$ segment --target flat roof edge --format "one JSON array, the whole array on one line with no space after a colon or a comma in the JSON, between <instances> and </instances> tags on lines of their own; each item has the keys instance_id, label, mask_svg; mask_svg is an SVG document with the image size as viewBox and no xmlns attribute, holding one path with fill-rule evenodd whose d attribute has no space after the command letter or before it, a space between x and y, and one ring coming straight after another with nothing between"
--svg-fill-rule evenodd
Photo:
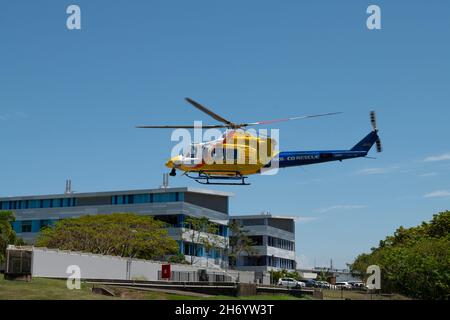
<instances>
[{"instance_id":1,"label":"flat roof edge","mask_svg":"<svg viewBox=\"0 0 450 320\"><path fill-rule=\"evenodd\" d=\"M37 199L60 198L84 197L97 196L102 196L134 194L149 193L181 192L189 192L208 195L212 195L228 197L234 196L234 194L229 192L220 191L205 189L201 189L186 187L175 187L171 188L165 188L143 189L135 189L127 190L109 191L87 192L73 193L69 193L34 195L13 196L7 197L0 197L0 201L29 200Z\"/></svg>"},{"instance_id":2,"label":"flat roof edge","mask_svg":"<svg viewBox=\"0 0 450 320\"><path fill-rule=\"evenodd\" d=\"M266 218L285 219L290 219L295 220L299 217L289 216L285 216L266 214L253 214L249 215L229 215L230 219L257 219Z\"/></svg>"}]
</instances>

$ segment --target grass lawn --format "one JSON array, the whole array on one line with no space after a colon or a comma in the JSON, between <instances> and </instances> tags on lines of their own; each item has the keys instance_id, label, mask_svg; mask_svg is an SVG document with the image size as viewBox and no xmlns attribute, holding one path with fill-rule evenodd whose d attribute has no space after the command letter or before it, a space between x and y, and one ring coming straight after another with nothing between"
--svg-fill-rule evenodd
<instances>
[{"instance_id":1,"label":"grass lawn","mask_svg":"<svg viewBox=\"0 0 450 320\"><path fill-rule=\"evenodd\" d=\"M81 290L71 290L67 289L65 280L37 278L33 278L31 282L15 281L4 280L3 275L0 275L0 300L212 300L313 300L311 296L306 295L300 298L289 295L263 295L238 297L221 295L204 297L200 296L191 296L175 293L169 293L154 291L139 291L121 288L112 288L116 293L120 293L116 297L112 297L91 293L91 285L82 284ZM340 300L344 299L359 300L403 300L409 298L396 294L391 296L373 295L352 291L328 290L323 290L324 300Z\"/></svg>"},{"instance_id":2,"label":"grass lawn","mask_svg":"<svg viewBox=\"0 0 450 320\"><path fill-rule=\"evenodd\" d=\"M190 297L178 295L170 295L170 300L311 300L312 298L308 296L305 296L301 298L296 297L288 295L267 295L247 296L238 297L230 296L221 296L221 295L204 298L196 297Z\"/></svg>"},{"instance_id":3,"label":"grass lawn","mask_svg":"<svg viewBox=\"0 0 450 320\"><path fill-rule=\"evenodd\" d=\"M394 294L389 296L387 295L383 295L375 294L371 295L366 293L359 292L347 290L342 291L340 290L324 290L323 293L324 300L343 300L347 299L356 300L408 300L408 298L404 296L398 294Z\"/></svg>"},{"instance_id":4,"label":"grass lawn","mask_svg":"<svg viewBox=\"0 0 450 320\"><path fill-rule=\"evenodd\" d=\"M0 300L112 300L172 300L292 300L311 299L310 297L298 298L287 295L264 295L241 297L220 296L200 297L187 296L179 294L170 294L162 292L158 292L125 290L121 289L121 297L111 297L91 293L91 285L82 284L81 290L71 290L67 289L65 280L37 278L33 278L31 282L4 280L3 275L0 275Z\"/></svg>"},{"instance_id":5,"label":"grass lawn","mask_svg":"<svg viewBox=\"0 0 450 320\"><path fill-rule=\"evenodd\" d=\"M0 275L0 300L96 300L113 299L115 298L93 294L90 286L82 285L81 290L69 290L66 286L66 281L53 279L34 278L31 282L4 280L3 275Z\"/></svg>"}]
</instances>

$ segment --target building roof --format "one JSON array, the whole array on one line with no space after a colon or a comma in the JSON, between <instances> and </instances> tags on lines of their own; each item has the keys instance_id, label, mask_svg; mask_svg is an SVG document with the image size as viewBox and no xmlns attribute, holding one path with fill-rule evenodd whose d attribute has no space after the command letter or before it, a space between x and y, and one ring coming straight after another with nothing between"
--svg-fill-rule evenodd
<instances>
[{"instance_id":1,"label":"building roof","mask_svg":"<svg viewBox=\"0 0 450 320\"><path fill-rule=\"evenodd\" d=\"M268 218L283 219L293 220L297 219L297 217L287 216L283 216L273 215L269 213L260 213L262 214L243 215L230 215L230 219L254 219Z\"/></svg>"},{"instance_id":2,"label":"building roof","mask_svg":"<svg viewBox=\"0 0 450 320\"><path fill-rule=\"evenodd\" d=\"M20 196L4 197L0 197L0 201L28 200L34 200L54 198L74 198L100 196L128 195L133 194L157 193L180 192L186 192L202 194L207 195L212 195L228 197L235 195L228 192L205 189L194 188L186 187L176 187L174 188L165 188L145 189L129 190L113 191L95 192L77 193L77 192L65 194L65 193L58 194L36 195Z\"/></svg>"}]
</instances>

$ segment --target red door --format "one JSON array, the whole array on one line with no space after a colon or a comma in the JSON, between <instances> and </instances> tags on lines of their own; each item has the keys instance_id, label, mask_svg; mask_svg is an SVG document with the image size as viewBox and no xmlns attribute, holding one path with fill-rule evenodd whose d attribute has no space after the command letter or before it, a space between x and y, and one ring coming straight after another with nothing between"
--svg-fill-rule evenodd
<instances>
[{"instance_id":1,"label":"red door","mask_svg":"<svg viewBox=\"0 0 450 320\"><path fill-rule=\"evenodd\" d=\"M171 265L169 264L164 264L166 265L162 265L162 279L165 279L170 280L171 276Z\"/></svg>"}]
</instances>

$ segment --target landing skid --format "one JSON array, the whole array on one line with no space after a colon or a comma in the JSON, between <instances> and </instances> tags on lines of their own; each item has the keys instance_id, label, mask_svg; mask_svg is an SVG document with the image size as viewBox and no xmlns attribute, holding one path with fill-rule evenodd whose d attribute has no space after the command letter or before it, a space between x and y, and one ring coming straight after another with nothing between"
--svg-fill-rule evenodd
<instances>
[{"instance_id":1,"label":"landing skid","mask_svg":"<svg viewBox=\"0 0 450 320\"><path fill-rule=\"evenodd\" d=\"M198 175L191 175L190 173L186 173L186 176L192 179L201 184L210 185L251 185L244 180L249 177L243 176L240 172L228 171L221 171L227 174L233 174L233 176L229 176L215 175L210 174L207 172L201 171L196 173ZM219 182L214 180L221 180L232 181L230 182ZM213 172L222 172L217 170Z\"/></svg>"}]
</instances>

